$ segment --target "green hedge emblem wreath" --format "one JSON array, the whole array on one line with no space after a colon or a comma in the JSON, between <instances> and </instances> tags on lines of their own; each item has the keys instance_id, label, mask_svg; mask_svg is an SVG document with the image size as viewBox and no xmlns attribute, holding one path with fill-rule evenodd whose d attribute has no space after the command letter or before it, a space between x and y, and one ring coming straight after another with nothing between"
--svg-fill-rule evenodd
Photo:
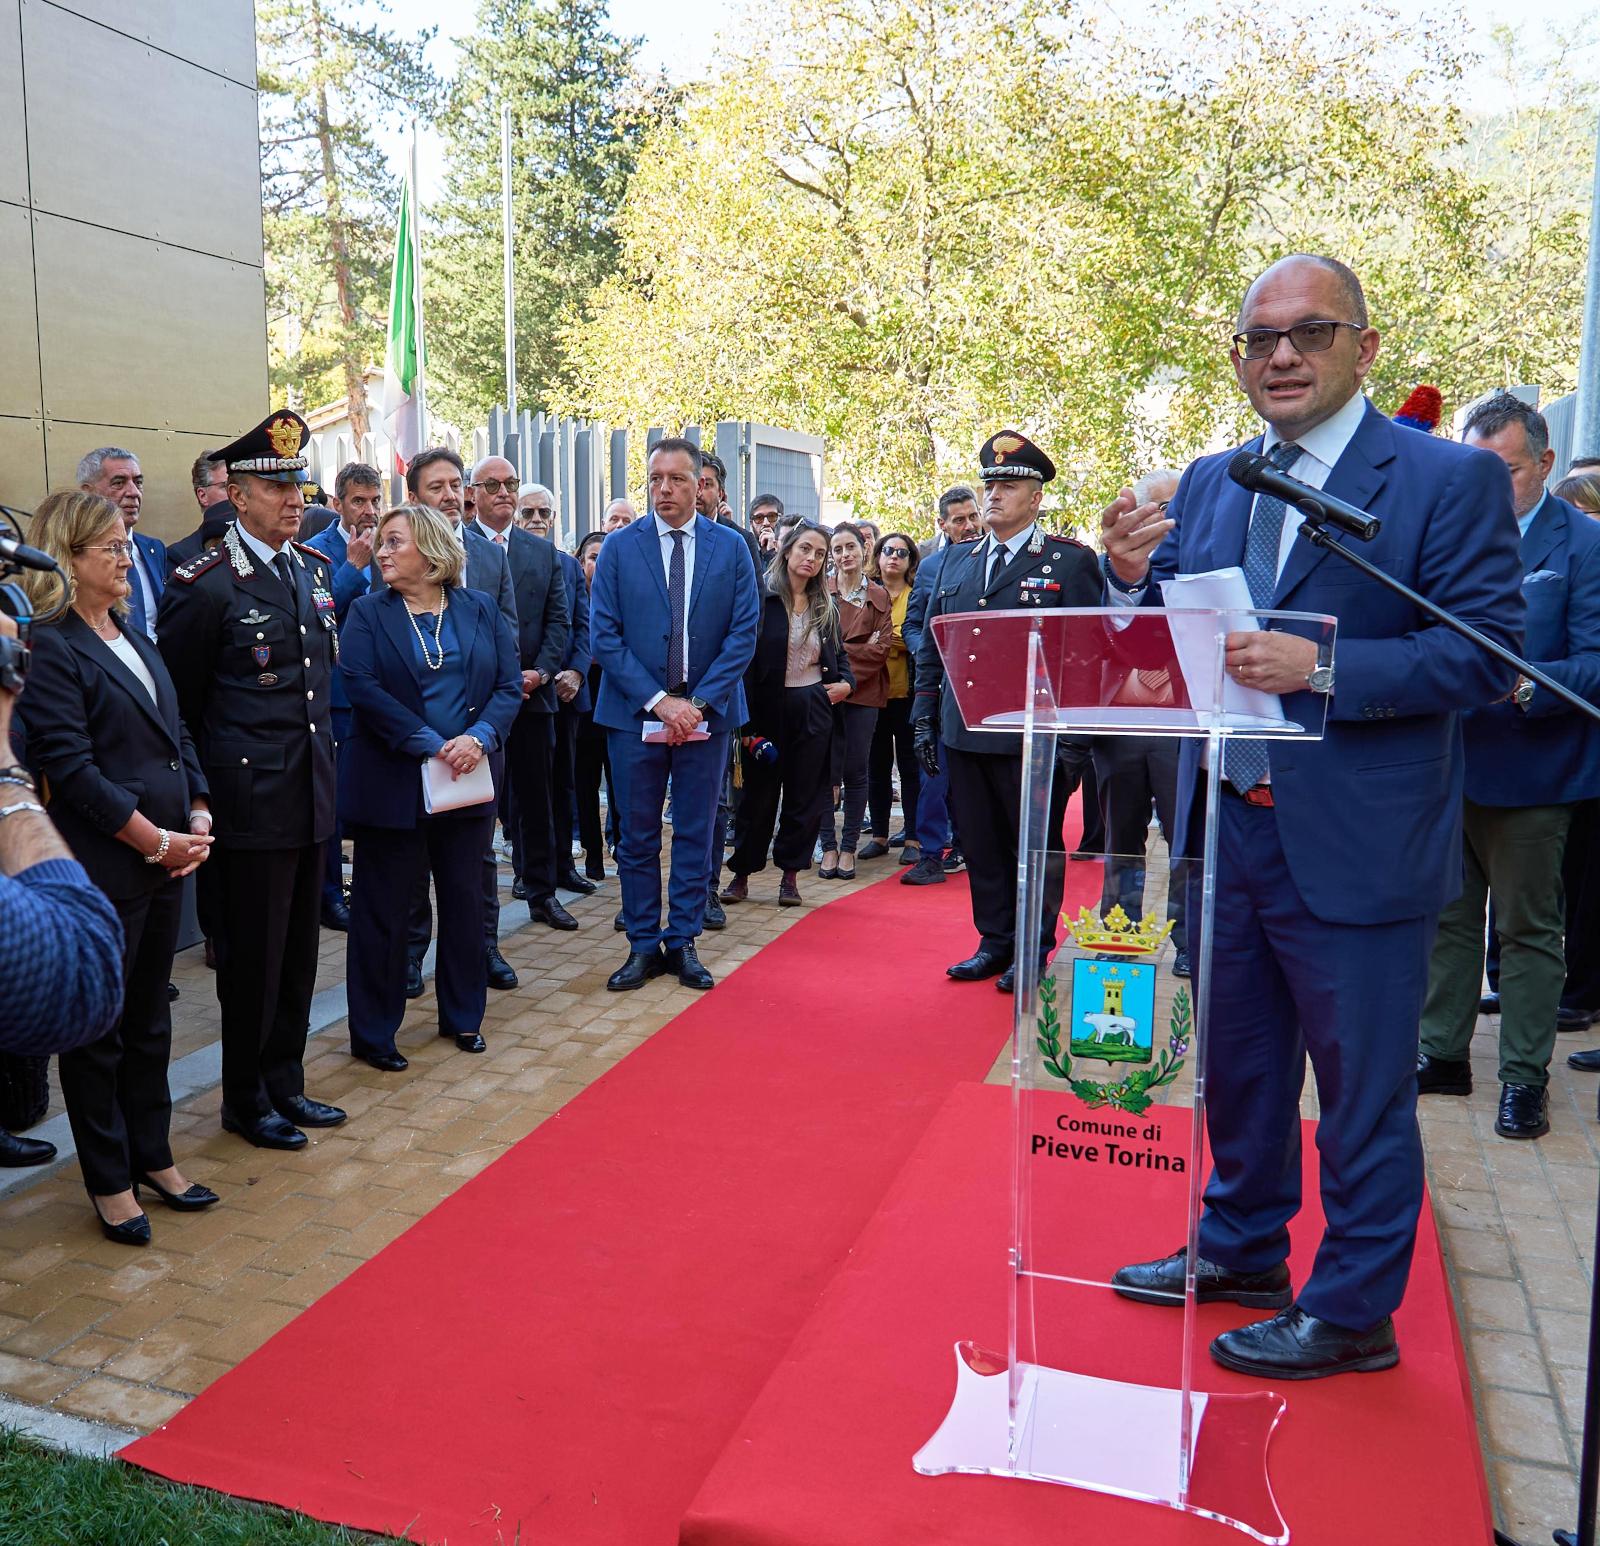
<instances>
[{"instance_id":1,"label":"green hedge emblem wreath","mask_svg":"<svg viewBox=\"0 0 1600 1546\"><path fill-rule=\"evenodd\" d=\"M1040 980L1037 1044L1049 1074L1069 1084L1074 1094L1090 1107L1109 1106L1136 1116L1152 1105L1152 1091L1174 1082L1183 1066L1192 1036L1192 1011L1188 988L1180 986L1174 995L1170 1019L1168 1046L1154 1065L1132 1071L1120 1080L1097 1081L1073 1076L1070 1051L1064 1047L1056 1000L1058 982L1048 975Z\"/></svg>"}]
</instances>

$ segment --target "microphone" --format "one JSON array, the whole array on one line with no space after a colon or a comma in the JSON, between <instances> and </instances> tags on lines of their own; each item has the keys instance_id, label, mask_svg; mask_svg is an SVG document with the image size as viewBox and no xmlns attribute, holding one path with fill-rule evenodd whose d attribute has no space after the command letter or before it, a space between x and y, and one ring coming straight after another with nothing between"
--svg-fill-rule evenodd
<instances>
[{"instance_id":1,"label":"microphone","mask_svg":"<svg viewBox=\"0 0 1600 1546\"><path fill-rule=\"evenodd\" d=\"M1336 497L1316 489L1276 468L1267 457L1243 449L1232 458L1228 470L1231 479L1246 489L1274 496L1295 507L1314 520L1330 524L1362 541L1370 541L1380 532L1381 522L1378 518Z\"/></svg>"},{"instance_id":2,"label":"microphone","mask_svg":"<svg viewBox=\"0 0 1600 1546\"><path fill-rule=\"evenodd\" d=\"M50 555L40 550L23 544L0 533L0 562L9 563L22 567L49 572L58 572L58 564Z\"/></svg>"}]
</instances>

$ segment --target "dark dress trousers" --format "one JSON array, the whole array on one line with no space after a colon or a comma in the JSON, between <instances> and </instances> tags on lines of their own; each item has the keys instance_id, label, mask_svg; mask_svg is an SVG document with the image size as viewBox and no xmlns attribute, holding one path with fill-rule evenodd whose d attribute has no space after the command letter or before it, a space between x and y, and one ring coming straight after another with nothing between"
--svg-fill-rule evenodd
<instances>
[{"instance_id":1,"label":"dark dress trousers","mask_svg":"<svg viewBox=\"0 0 1600 1546\"><path fill-rule=\"evenodd\" d=\"M1262 1271L1284 1260L1300 1196L1300 1099L1308 1054L1317 1079L1324 1237L1297 1301L1308 1314L1360 1331L1379 1323L1402 1302L1422 1195L1422 1150L1416 1120L1418 1027L1438 914L1462 890L1462 709L1497 700L1512 687L1512 672L1330 553L1296 540L1278 576L1272 607L1337 616L1333 692L1326 702L1308 691L1283 696L1284 713L1303 724L1327 722L1321 741L1268 741L1273 806L1221 796L1207 1062L1207 1129L1214 1157L1199 1234L1201 1256L1237 1271ZM1507 647L1520 645L1524 611L1509 476L1498 457L1394 424L1368 403L1326 480L1326 491L1381 517L1382 529L1361 555ZM1168 510L1176 526L1154 556L1146 604L1159 604L1159 580L1241 563L1252 513L1252 495L1227 478L1230 450L1191 464ZM1202 806L1198 745L1186 740L1180 769L1178 839L1184 853L1199 853ZM1199 917L1199 865L1189 880L1190 918Z\"/></svg>"},{"instance_id":2,"label":"dark dress trousers","mask_svg":"<svg viewBox=\"0 0 1600 1546\"><path fill-rule=\"evenodd\" d=\"M571 555L558 551L570 622L567 646L558 671L576 671L581 682L575 698L563 704L557 696L551 787L554 867L558 878L572 863L572 846L576 808L576 755L579 732L592 707L588 677L591 662L588 587L577 561Z\"/></svg>"},{"instance_id":3,"label":"dark dress trousers","mask_svg":"<svg viewBox=\"0 0 1600 1546\"><path fill-rule=\"evenodd\" d=\"M158 827L187 833L192 800L207 796L208 785L182 719L171 679L154 645L130 625L122 631L156 685L154 702L144 685L82 618L69 611L59 625L35 628L28 691L17 700L32 767L49 788L48 811L90 877L114 904L123 927L125 991L120 1019L110 1032L85 1047L60 1054L61 1084L85 1182L92 1195L108 1196L127 1190L138 1173L163 1170L173 1164L169 1143L170 1102L167 1075L171 1036L168 984L180 920L182 885L115 836L137 810Z\"/></svg>"},{"instance_id":4,"label":"dark dress trousers","mask_svg":"<svg viewBox=\"0 0 1600 1546\"><path fill-rule=\"evenodd\" d=\"M293 592L231 526L219 546L171 572L159 619L160 648L209 785L216 843L197 876L207 876L210 924L217 952L225 1108L242 1123L271 1114L275 1103L304 1093L303 1055L316 976L324 845L334 825L334 765L330 694L337 646L330 566L321 552L288 544Z\"/></svg>"},{"instance_id":5,"label":"dark dress trousers","mask_svg":"<svg viewBox=\"0 0 1600 1546\"><path fill-rule=\"evenodd\" d=\"M495 823L494 801L429 816L422 801L422 766L436 746L470 729L484 739L497 790L506 772L503 749L521 701L520 676L512 632L488 595L459 586L448 591L452 639L442 671L457 674L453 685L466 714L461 725L428 724L424 666L402 597L389 590L353 602L342 637L342 664L353 713L352 733L340 756L338 812L355 841L347 979L352 1050L358 1054L392 1053L403 1012L408 923L395 901L410 894L417 874L433 878L440 906L437 988L441 1030L463 1035L480 1029L486 993L482 911L482 860Z\"/></svg>"},{"instance_id":6,"label":"dark dress trousers","mask_svg":"<svg viewBox=\"0 0 1600 1546\"><path fill-rule=\"evenodd\" d=\"M727 863L736 875L749 875L765 868L770 843L774 862L781 871L809 869L820 823L832 803L832 747L835 715L825 685L840 682L855 686L843 645L824 634L820 640L820 683L798 687L785 686L789 638L789 614L780 595L764 593L755 654L746 672L745 693L749 714L742 735L765 737L779 748L776 762L762 762L748 756L743 759L743 796L734 822L735 848Z\"/></svg>"},{"instance_id":7,"label":"dark dress trousers","mask_svg":"<svg viewBox=\"0 0 1600 1546\"><path fill-rule=\"evenodd\" d=\"M579 841L584 852L587 869L594 871L603 870L608 836L614 847L616 834L615 801L611 786L606 728L595 724L592 706L579 714L575 750L575 792ZM601 674L598 664L591 662L585 691L591 705L598 698ZM603 829L600 811L601 783L606 786L608 815Z\"/></svg>"},{"instance_id":8,"label":"dark dress trousers","mask_svg":"<svg viewBox=\"0 0 1600 1546\"><path fill-rule=\"evenodd\" d=\"M973 918L983 948L1005 958L1014 954L1022 756L1021 736L967 729L953 695L943 692L945 671L931 622L950 614L1096 606L1104 587L1091 551L1071 539L1038 530L990 580L991 538L947 548L936 586L928 601L916 665L915 721L936 723L944 744L952 819L960 832L969 875ZM1039 949L1042 957L1053 948L1064 888L1063 827L1067 802L1088 752L1058 740L1059 765L1052 780Z\"/></svg>"}]
</instances>

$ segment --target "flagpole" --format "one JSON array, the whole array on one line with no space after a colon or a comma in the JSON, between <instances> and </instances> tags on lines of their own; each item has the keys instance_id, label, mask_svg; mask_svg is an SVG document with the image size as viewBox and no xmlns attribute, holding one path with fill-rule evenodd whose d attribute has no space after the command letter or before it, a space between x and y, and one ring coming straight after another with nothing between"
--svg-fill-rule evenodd
<instances>
[{"instance_id":1,"label":"flagpole","mask_svg":"<svg viewBox=\"0 0 1600 1546\"><path fill-rule=\"evenodd\" d=\"M425 337L423 313L423 294L418 132L417 120L413 120L409 172L411 185L414 309L416 323L417 371L415 386L418 414L419 448L427 446L430 442L426 392Z\"/></svg>"},{"instance_id":2,"label":"flagpole","mask_svg":"<svg viewBox=\"0 0 1600 1546\"><path fill-rule=\"evenodd\" d=\"M517 410L513 228L512 180L512 109L509 103L503 105L501 119L501 156L503 223L504 340L507 410L510 433L516 433Z\"/></svg>"}]
</instances>

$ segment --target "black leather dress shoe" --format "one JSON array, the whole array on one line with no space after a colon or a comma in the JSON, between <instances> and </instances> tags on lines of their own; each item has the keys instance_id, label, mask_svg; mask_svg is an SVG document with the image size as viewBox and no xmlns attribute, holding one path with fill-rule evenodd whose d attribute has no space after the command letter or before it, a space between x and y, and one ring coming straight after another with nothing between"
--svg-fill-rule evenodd
<instances>
[{"instance_id":1,"label":"black leather dress shoe","mask_svg":"<svg viewBox=\"0 0 1600 1546\"><path fill-rule=\"evenodd\" d=\"M727 921L726 914L721 902L714 891L708 897L703 923L705 929L718 930L725 929Z\"/></svg>"},{"instance_id":2,"label":"black leather dress shoe","mask_svg":"<svg viewBox=\"0 0 1600 1546\"><path fill-rule=\"evenodd\" d=\"M1374 1372L1392 1367L1400 1361L1393 1323L1389 1316L1367 1331L1355 1331L1312 1316L1294 1304L1269 1320L1227 1331L1213 1340L1210 1350L1214 1360L1228 1369L1273 1380L1307 1380L1350 1372Z\"/></svg>"},{"instance_id":3,"label":"black leather dress shoe","mask_svg":"<svg viewBox=\"0 0 1600 1546\"><path fill-rule=\"evenodd\" d=\"M133 1246L148 1246L151 1242L152 1234L148 1216L141 1211L130 1219L114 1223L107 1221L100 1213L98 1204L91 1195L91 1201L101 1231L105 1238L115 1243Z\"/></svg>"},{"instance_id":4,"label":"black leather dress shoe","mask_svg":"<svg viewBox=\"0 0 1600 1546\"><path fill-rule=\"evenodd\" d=\"M586 878L596 882L604 881L608 876L603 861L595 860L587 860L584 871Z\"/></svg>"},{"instance_id":5,"label":"black leather dress shoe","mask_svg":"<svg viewBox=\"0 0 1600 1546\"><path fill-rule=\"evenodd\" d=\"M347 903L342 899L324 901L321 910L321 926L332 931L348 932L350 925L350 912Z\"/></svg>"},{"instance_id":6,"label":"black leather dress shoe","mask_svg":"<svg viewBox=\"0 0 1600 1546\"><path fill-rule=\"evenodd\" d=\"M480 1032L453 1034L453 1040L458 1050L469 1053L482 1053L486 1051L486 1043ZM448 1035L453 1033L441 1032Z\"/></svg>"},{"instance_id":7,"label":"black leather dress shoe","mask_svg":"<svg viewBox=\"0 0 1600 1546\"><path fill-rule=\"evenodd\" d=\"M1179 949L1175 951L1171 969L1173 977L1188 979L1192 976L1191 960L1187 949Z\"/></svg>"},{"instance_id":8,"label":"black leather dress shoe","mask_svg":"<svg viewBox=\"0 0 1600 1546\"><path fill-rule=\"evenodd\" d=\"M273 1102L279 1117L300 1127L329 1128L343 1124L347 1119L346 1111L336 1106L315 1100L303 1095L296 1095Z\"/></svg>"},{"instance_id":9,"label":"black leather dress shoe","mask_svg":"<svg viewBox=\"0 0 1600 1546\"><path fill-rule=\"evenodd\" d=\"M1567 1065L1572 1068L1590 1072L1600 1072L1600 1048L1592 1048L1572 1053L1566 1059Z\"/></svg>"},{"instance_id":10,"label":"black leather dress shoe","mask_svg":"<svg viewBox=\"0 0 1600 1546\"><path fill-rule=\"evenodd\" d=\"M377 1070L385 1072L398 1072L406 1070L409 1066L408 1060L397 1052L359 1053L354 1051L352 1055Z\"/></svg>"},{"instance_id":11,"label":"black leather dress shoe","mask_svg":"<svg viewBox=\"0 0 1600 1546\"><path fill-rule=\"evenodd\" d=\"M947 967L947 976L957 981L978 981L1003 974L1011 963L1011 955L992 952L981 947L974 955Z\"/></svg>"},{"instance_id":12,"label":"black leather dress shoe","mask_svg":"<svg viewBox=\"0 0 1600 1546\"><path fill-rule=\"evenodd\" d=\"M175 1002L180 996L181 991L176 983L169 981L167 985L167 997L169 1002Z\"/></svg>"},{"instance_id":13,"label":"black leather dress shoe","mask_svg":"<svg viewBox=\"0 0 1600 1546\"><path fill-rule=\"evenodd\" d=\"M224 1107L219 1115L223 1130L239 1135L256 1147L283 1150L298 1150L306 1147L308 1141L304 1133L277 1113L244 1119L236 1118Z\"/></svg>"},{"instance_id":14,"label":"black leather dress shoe","mask_svg":"<svg viewBox=\"0 0 1600 1546\"><path fill-rule=\"evenodd\" d=\"M408 960L407 965L405 996L408 1000L413 1000L421 997L424 991L421 962L417 960Z\"/></svg>"},{"instance_id":15,"label":"black leather dress shoe","mask_svg":"<svg viewBox=\"0 0 1600 1546\"><path fill-rule=\"evenodd\" d=\"M1550 1131L1547 1087L1504 1082L1495 1125L1496 1134L1509 1139L1537 1139Z\"/></svg>"},{"instance_id":16,"label":"black leather dress shoe","mask_svg":"<svg viewBox=\"0 0 1600 1546\"><path fill-rule=\"evenodd\" d=\"M543 923L552 928L562 931L576 931L579 927L578 921L553 895L537 900L529 900L530 921Z\"/></svg>"},{"instance_id":17,"label":"black leather dress shoe","mask_svg":"<svg viewBox=\"0 0 1600 1546\"><path fill-rule=\"evenodd\" d=\"M859 849L857 856L859 861L865 861L887 856L890 850L888 845L884 840L874 837Z\"/></svg>"},{"instance_id":18,"label":"black leather dress shoe","mask_svg":"<svg viewBox=\"0 0 1600 1546\"><path fill-rule=\"evenodd\" d=\"M518 986L518 980L515 970L505 960L497 946L490 946L485 949L487 986L499 990L512 990Z\"/></svg>"},{"instance_id":19,"label":"black leather dress shoe","mask_svg":"<svg viewBox=\"0 0 1600 1546\"><path fill-rule=\"evenodd\" d=\"M714 986L714 979L709 971L699 960L695 946L689 944L679 948L662 951L663 968L667 972L676 974L681 985L698 990L708 990Z\"/></svg>"},{"instance_id":20,"label":"black leather dress shoe","mask_svg":"<svg viewBox=\"0 0 1600 1546\"><path fill-rule=\"evenodd\" d=\"M529 900L529 894L526 882L519 878L512 881L511 892L514 899L524 901Z\"/></svg>"},{"instance_id":21,"label":"black leather dress shoe","mask_svg":"<svg viewBox=\"0 0 1600 1546\"><path fill-rule=\"evenodd\" d=\"M1486 991L1480 996L1479 1014L1484 1015L1498 1014L1500 1010L1500 996L1498 991Z\"/></svg>"},{"instance_id":22,"label":"black leather dress shoe","mask_svg":"<svg viewBox=\"0 0 1600 1546\"><path fill-rule=\"evenodd\" d=\"M153 1191L170 1208L176 1211L199 1211L220 1202L219 1196L209 1188L197 1183L191 1183L183 1193L169 1193L147 1175L140 1175L134 1178L134 1191L136 1201L140 1187Z\"/></svg>"},{"instance_id":23,"label":"black leather dress shoe","mask_svg":"<svg viewBox=\"0 0 1600 1546\"><path fill-rule=\"evenodd\" d=\"M606 984L608 991L625 991L640 988L648 981L664 972L667 968L660 947L648 952L637 951L631 952L625 964L610 976Z\"/></svg>"},{"instance_id":24,"label":"black leather dress shoe","mask_svg":"<svg viewBox=\"0 0 1600 1546\"><path fill-rule=\"evenodd\" d=\"M1290 1277L1286 1262L1260 1272L1237 1272L1201 1258L1197 1261L1196 1294L1198 1303L1233 1302L1252 1308L1280 1309L1294 1301ZM1111 1281L1114 1291L1122 1297L1144 1303L1181 1307L1185 1293L1186 1249L1181 1248L1166 1258L1125 1266L1114 1271Z\"/></svg>"},{"instance_id":25,"label":"black leather dress shoe","mask_svg":"<svg viewBox=\"0 0 1600 1546\"><path fill-rule=\"evenodd\" d=\"M995 981L997 991L1007 994L1015 994L1016 965L1014 961L1001 974Z\"/></svg>"},{"instance_id":26,"label":"black leather dress shoe","mask_svg":"<svg viewBox=\"0 0 1600 1546\"><path fill-rule=\"evenodd\" d=\"M0 1168L20 1168L46 1163L56 1156L57 1150L55 1145L46 1141L29 1139L0 1130Z\"/></svg>"},{"instance_id":27,"label":"black leather dress shoe","mask_svg":"<svg viewBox=\"0 0 1600 1546\"><path fill-rule=\"evenodd\" d=\"M1419 1052L1417 1066L1418 1094L1470 1095L1472 1090L1470 1061L1436 1058L1424 1052Z\"/></svg>"},{"instance_id":28,"label":"black leather dress shoe","mask_svg":"<svg viewBox=\"0 0 1600 1546\"><path fill-rule=\"evenodd\" d=\"M1590 1012L1558 1004L1556 1015L1556 1024L1558 1032L1568 1032L1585 1030L1594 1022L1595 1016Z\"/></svg>"},{"instance_id":29,"label":"black leather dress shoe","mask_svg":"<svg viewBox=\"0 0 1600 1546\"><path fill-rule=\"evenodd\" d=\"M597 885L574 867L570 867L558 876L558 887L584 895L592 894L598 889Z\"/></svg>"}]
</instances>

